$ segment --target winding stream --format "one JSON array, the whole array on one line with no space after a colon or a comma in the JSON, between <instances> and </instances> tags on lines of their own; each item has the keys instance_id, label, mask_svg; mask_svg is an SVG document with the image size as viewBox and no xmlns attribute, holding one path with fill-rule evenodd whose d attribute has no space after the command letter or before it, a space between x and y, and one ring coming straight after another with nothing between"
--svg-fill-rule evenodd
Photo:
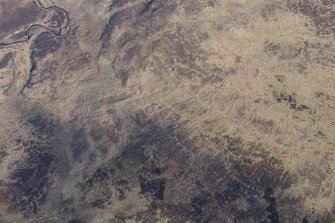
<instances>
[{"instance_id":1,"label":"winding stream","mask_svg":"<svg viewBox=\"0 0 335 223\"><path fill-rule=\"evenodd\" d=\"M16 44L24 42L29 41L32 35L31 34L31 30L35 28L35 27L39 27L42 28L56 36L59 37L62 35L62 31L68 27L69 25L69 18L68 14L64 9L57 6L49 6L47 7L43 5L40 1L41 0L36 0L38 6L39 6L45 10L54 10L60 12L64 15L65 20L62 27L60 27L58 31L53 30L53 29L48 27L41 24L34 24L30 25L28 29L26 30L23 38L9 42L0 42L0 48Z\"/></svg>"},{"instance_id":2,"label":"winding stream","mask_svg":"<svg viewBox=\"0 0 335 223\"><path fill-rule=\"evenodd\" d=\"M62 22L62 26L56 30L54 29L41 24L33 24L29 26L29 28L25 30L23 38L9 42L0 42L0 49L3 48L9 47L13 45L29 41L31 39L32 35L32 30L36 28L40 28L44 29L44 31L40 31L35 35L40 35L44 33L49 33L56 37L61 37L63 34L63 30L66 29L69 25L69 18L68 14L64 9L57 6L51 5L53 6L45 6L39 1L41 0L36 0L37 5L43 9L46 10L54 10L62 14L62 18L61 21ZM32 81L33 73L36 67L34 44L36 43L32 43L32 45L30 48L30 52L29 56L30 62L30 67L28 77L25 83L20 92L22 93L22 92L25 88L30 86Z\"/></svg>"}]
</instances>

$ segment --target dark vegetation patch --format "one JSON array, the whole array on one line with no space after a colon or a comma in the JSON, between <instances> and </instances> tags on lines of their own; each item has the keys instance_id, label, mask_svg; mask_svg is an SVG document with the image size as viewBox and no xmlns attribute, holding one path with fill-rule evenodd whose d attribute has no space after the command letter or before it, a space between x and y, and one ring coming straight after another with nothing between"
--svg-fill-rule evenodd
<instances>
[{"instance_id":1,"label":"dark vegetation patch","mask_svg":"<svg viewBox=\"0 0 335 223\"><path fill-rule=\"evenodd\" d=\"M4 146L0 145L0 162L8 155L6 151Z\"/></svg>"},{"instance_id":2,"label":"dark vegetation patch","mask_svg":"<svg viewBox=\"0 0 335 223\"><path fill-rule=\"evenodd\" d=\"M43 58L49 54L50 54L56 51L61 45L61 43L59 39L52 34L48 32L46 32L41 34L37 37L37 38L34 43L34 51L33 53L35 57L39 58Z\"/></svg>"},{"instance_id":3,"label":"dark vegetation patch","mask_svg":"<svg viewBox=\"0 0 335 223\"><path fill-rule=\"evenodd\" d=\"M290 94L286 94L282 92L278 94L277 92L274 92L274 96L277 102L281 103L285 103L289 105L288 106L292 109L296 109L297 107L297 102L295 93Z\"/></svg>"},{"instance_id":4,"label":"dark vegetation patch","mask_svg":"<svg viewBox=\"0 0 335 223\"><path fill-rule=\"evenodd\" d=\"M269 120L262 118L258 117L258 118L256 117L251 119L252 124L256 126L257 128L266 133L268 133L272 132L275 125L274 121L273 120Z\"/></svg>"},{"instance_id":5,"label":"dark vegetation patch","mask_svg":"<svg viewBox=\"0 0 335 223\"><path fill-rule=\"evenodd\" d=\"M331 103L335 102L335 97L325 92L319 91L314 93L314 97L316 98L319 105L319 106L323 107L324 106L328 106L330 102Z\"/></svg>"},{"instance_id":6,"label":"dark vegetation patch","mask_svg":"<svg viewBox=\"0 0 335 223\"><path fill-rule=\"evenodd\" d=\"M6 68L9 64L13 57L13 53L11 52L9 52L5 54L4 57L0 59L0 69Z\"/></svg>"},{"instance_id":7,"label":"dark vegetation patch","mask_svg":"<svg viewBox=\"0 0 335 223\"><path fill-rule=\"evenodd\" d=\"M317 64L323 66L333 66L335 63L335 56L333 52L334 48L332 43L321 43L305 41L299 41L289 45L281 45L278 43L270 42L266 41L264 45L264 51L267 55L271 56L275 56L282 60L288 61L295 64L301 74L305 72L306 66L313 64Z\"/></svg>"},{"instance_id":8,"label":"dark vegetation patch","mask_svg":"<svg viewBox=\"0 0 335 223\"><path fill-rule=\"evenodd\" d=\"M40 15L41 15L42 11L35 2L29 2L23 6L21 5L23 4L10 1L1 9L0 28L0 37L3 37L7 35L36 21ZM19 7L14 7L17 6Z\"/></svg>"},{"instance_id":9,"label":"dark vegetation patch","mask_svg":"<svg viewBox=\"0 0 335 223\"><path fill-rule=\"evenodd\" d=\"M31 127L32 125L32 133L34 136L46 138L50 138L54 136L54 125L53 121L47 118L40 114L36 114L36 115L29 116L27 119L27 124L28 122Z\"/></svg>"},{"instance_id":10,"label":"dark vegetation patch","mask_svg":"<svg viewBox=\"0 0 335 223\"><path fill-rule=\"evenodd\" d=\"M83 154L87 151L88 147L88 142L86 132L87 131L83 128L81 128L73 132L70 144L72 153L72 158L77 161L80 161Z\"/></svg>"},{"instance_id":11,"label":"dark vegetation patch","mask_svg":"<svg viewBox=\"0 0 335 223\"><path fill-rule=\"evenodd\" d=\"M278 82L283 83L285 79L285 76L283 75L275 75L275 79L276 78Z\"/></svg>"},{"instance_id":12,"label":"dark vegetation patch","mask_svg":"<svg viewBox=\"0 0 335 223\"><path fill-rule=\"evenodd\" d=\"M118 7L124 6L125 5L129 3L132 3L137 0L114 0L110 6L109 7L109 11L110 11L117 8Z\"/></svg>"},{"instance_id":13,"label":"dark vegetation patch","mask_svg":"<svg viewBox=\"0 0 335 223\"><path fill-rule=\"evenodd\" d=\"M296 13L301 13L306 16L310 19L310 24L315 27L317 35L335 35L335 2L331 0L288 0L287 7L292 11Z\"/></svg>"},{"instance_id":14,"label":"dark vegetation patch","mask_svg":"<svg viewBox=\"0 0 335 223\"><path fill-rule=\"evenodd\" d=\"M109 19L101 34L100 39L102 45L100 55L112 51L116 53L112 55L112 67L122 86L127 86L128 79L140 70L149 70L157 76L175 75L179 79L193 79L200 80L202 84L206 84L216 82L222 82L227 75L234 75L238 71L233 67L228 67L224 69L205 62L199 65L199 61L206 61L206 52L200 50L201 46L201 42L208 38L208 33L204 33L189 27L177 26L177 32L165 30L172 24L167 23L169 17L176 11L177 5L175 1L150 0L136 6L111 14ZM183 2L181 7L185 6L190 13L197 13L199 6L201 11L205 6L205 4ZM122 30L124 26L128 31L116 38L112 38L115 29ZM126 4L126 1L115 1L111 4L115 6ZM148 41L152 35L154 37L152 41ZM158 55L164 55L163 59ZM155 35L162 32L159 36Z\"/></svg>"},{"instance_id":15,"label":"dark vegetation patch","mask_svg":"<svg viewBox=\"0 0 335 223\"><path fill-rule=\"evenodd\" d=\"M306 111L312 112L312 110L307 106L303 104L298 104L295 93L288 93L283 91L281 92L274 91L273 93L275 100L279 103L283 103L288 105L290 109L297 111Z\"/></svg>"},{"instance_id":16,"label":"dark vegetation patch","mask_svg":"<svg viewBox=\"0 0 335 223\"><path fill-rule=\"evenodd\" d=\"M328 94L323 92L315 92L314 94L317 99L321 99L326 100L326 101L331 100L332 97Z\"/></svg>"},{"instance_id":17,"label":"dark vegetation patch","mask_svg":"<svg viewBox=\"0 0 335 223\"><path fill-rule=\"evenodd\" d=\"M52 28L60 28L64 22L65 22L67 18L66 19L66 14L57 10L57 12L56 10L52 16L51 15L50 22L48 24L49 27Z\"/></svg>"},{"instance_id":18,"label":"dark vegetation patch","mask_svg":"<svg viewBox=\"0 0 335 223\"><path fill-rule=\"evenodd\" d=\"M266 3L262 10L261 11L261 16L267 21L272 17L273 17L278 10L283 10L284 8L283 2L279 1L272 1L267 3Z\"/></svg>"},{"instance_id":19,"label":"dark vegetation patch","mask_svg":"<svg viewBox=\"0 0 335 223\"><path fill-rule=\"evenodd\" d=\"M165 18L175 11L177 5L176 5L175 1L171 0L149 0L140 7L138 11L138 16L143 18L140 19L142 20L146 20L152 18L156 19L161 18Z\"/></svg>"},{"instance_id":20,"label":"dark vegetation patch","mask_svg":"<svg viewBox=\"0 0 335 223\"><path fill-rule=\"evenodd\" d=\"M279 218L279 213L277 209L277 206L276 199L273 194L274 192L272 188L271 187L267 187L264 194L264 198L269 204L269 205L266 209L269 213L268 217L271 221L271 223L280 223Z\"/></svg>"},{"instance_id":21,"label":"dark vegetation patch","mask_svg":"<svg viewBox=\"0 0 335 223\"><path fill-rule=\"evenodd\" d=\"M128 193L135 190L139 191L138 196L148 196L152 198L149 209L138 213L134 216L122 211L117 218L124 219L134 218L138 221L154 222L156 210L160 210L162 217L167 218L172 222L223 222L233 218L237 223L250 220L257 221L268 218L269 211L273 214L274 210L266 208L275 204L265 194L268 187L277 190L286 190L291 184L291 177L283 168L281 162L269 154L259 144L246 144L242 139L228 136L218 139L202 138L190 140L185 137L187 133L179 127L177 123L165 123L170 114L163 106L153 105L145 109L152 115L149 119L142 110L132 114L133 132L128 140L129 144L124 147L121 154L108 162L100 168L80 186L83 196L83 202L93 207L102 208L115 202L122 202L128 198ZM205 154L196 142L203 142L208 140L215 141L220 149L220 155L213 155ZM246 210L240 208L240 201L246 202L247 206Z\"/></svg>"},{"instance_id":22,"label":"dark vegetation patch","mask_svg":"<svg viewBox=\"0 0 335 223\"><path fill-rule=\"evenodd\" d=\"M89 128L90 128L88 132L89 137L94 141L98 141L102 139L104 135L104 130L102 126L101 126L99 122L95 121L97 122L94 122L90 123Z\"/></svg>"},{"instance_id":23,"label":"dark vegetation patch","mask_svg":"<svg viewBox=\"0 0 335 223\"><path fill-rule=\"evenodd\" d=\"M12 162L9 171L10 182L4 184L0 191L1 203L8 206L8 211L12 213L19 213L28 218L38 213L41 205L45 203L48 191L52 183L50 177L55 169L57 163L57 159L53 152L53 147L50 140L53 136L54 123L47 118L40 114L36 114L26 118L26 127L30 128L32 136L30 140L17 139L16 141L19 147L18 149L23 150L25 154L25 156L16 162Z\"/></svg>"},{"instance_id":24,"label":"dark vegetation patch","mask_svg":"<svg viewBox=\"0 0 335 223\"><path fill-rule=\"evenodd\" d=\"M264 45L264 51L267 55L274 56L278 55L279 51L281 48L280 44L278 44L271 42L266 41Z\"/></svg>"},{"instance_id":25,"label":"dark vegetation patch","mask_svg":"<svg viewBox=\"0 0 335 223\"><path fill-rule=\"evenodd\" d=\"M141 10L139 14L142 15L146 13L151 14L155 13L158 9L159 5L158 5L160 1L158 0L149 0L149 1L145 3Z\"/></svg>"},{"instance_id":26,"label":"dark vegetation patch","mask_svg":"<svg viewBox=\"0 0 335 223\"><path fill-rule=\"evenodd\" d=\"M193 2L195 3L187 4L183 6L187 15L189 16L193 16L198 14L205 9L207 5L203 4L198 1Z\"/></svg>"},{"instance_id":27,"label":"dark vegetation patch","mask_svg":"<svg viewBox=\"0 0 335 223\"><path fill-rule=\"evenodd\" d=\"M53 172L56 162L55 156L49 153L40 151L31 151L28 155L27 159L14 170L10 173L11 180L15 181L7 186L8 190L6 191L8 196L8 201L10 204L9 211L14 212L19 212L27 217L38 214L39 206L45 202L47 194L47 189L51 186L48 174ZM41 146L36 144L33 146Z\"/></svg>"},{"instance_id":28,"label":"dark vegetation patch","mask_svg":"<svg viewBox=\"0 0 335 223\"><path fill-rule=\"evenodd\" d=\"M108 51L110 44L110 40L112 35L114 31L117 26L121 26L122 24L123 23L131 19L132 17L132 10L130 9L125 9L110 16L107 23L104 28L100 36L100 40L102 44L101 51L100 53L102 54Z\"/></svg>"},{"instance_id":29,"label":"dark vegetation patch","mask_svg":"<svg viewBox=\"0 0 335 223\"><path fill-rule=\"evenodd\" d=\"M139 181L140 181L141 194L145 194L148 193L155 197L155 199L164 200L165 181L164 179L147 179L141 176L140 177ZM157 168L158 170L160 169L158 168Z\"/></svg>"}]
</instances>

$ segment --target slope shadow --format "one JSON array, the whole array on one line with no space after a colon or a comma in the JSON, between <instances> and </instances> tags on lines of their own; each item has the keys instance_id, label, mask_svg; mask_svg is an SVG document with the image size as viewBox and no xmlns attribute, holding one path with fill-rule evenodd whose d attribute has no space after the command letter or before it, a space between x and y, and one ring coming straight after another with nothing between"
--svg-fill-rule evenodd
<instances>
[{"instance_id":1,"label":"slope shadow","mask_svg":"<svg viewBox=\"0 0 335 223\"><path fill-rule=\"evenodd\" d=\"M286 190L295 181L284 168L281 162L266 152L261 145L253 144L249 145L241 139L227 135L220 139L211 139L216 142L217 151L210 153L204 148L209 139L204 137L196 138L189 138L189 132L184 128L182 123L170 118L178 115L170 114L163 109L150 118L144 110L136 111L127 118L132 124L131 132L121 153L99 168L93 176L87 178L80 186L81 202L78 207L86 209L107 209L117 204L126 204L129 200L131 194L137 193L137 198L150 200L146 211L126 211L118 210L111 218L111 222L123 222L130 220L149 222L156 222L165 218L172 222L231 222L280 222L280 215L286 213L279 211L274 191ZM253 158L261 159L259 162L253 162Z\"/></svg>"}]
</instances>

